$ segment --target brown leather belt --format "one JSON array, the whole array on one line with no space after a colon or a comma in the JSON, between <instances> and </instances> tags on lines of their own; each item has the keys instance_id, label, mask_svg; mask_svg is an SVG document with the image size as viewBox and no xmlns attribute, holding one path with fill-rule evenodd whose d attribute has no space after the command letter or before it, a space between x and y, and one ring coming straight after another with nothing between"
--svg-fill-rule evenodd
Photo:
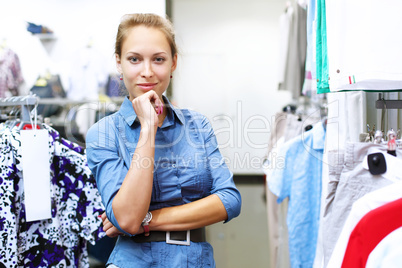
<instances>
[{"instance_id":1,"label":"brown leather belt","mask_svg":"<svg viewBox=\"0 0 402 268\"><path fill-rule=\"evenodd\" d=\"M190 241L197 242L206 242L205 233L205 227L186 231L172 231L168 232L162 231L151 231L148 237L143 235L145 234L141 234L131 237L132 240L137 243L152 242L159 242L164 241L169 244L185 245L189 245Z\"/></svg>"}]
</instances>

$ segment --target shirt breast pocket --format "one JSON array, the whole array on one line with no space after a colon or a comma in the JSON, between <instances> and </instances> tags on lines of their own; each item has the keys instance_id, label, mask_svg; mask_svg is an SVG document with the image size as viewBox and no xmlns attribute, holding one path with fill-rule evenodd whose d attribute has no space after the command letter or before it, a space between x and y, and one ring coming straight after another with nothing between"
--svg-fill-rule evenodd
<instances>
[{"instance_id":1,"label":"shirt breast pocket","mask_svg":"<svg viewBox=\"0 0 402 268\"><path fill-rule=\"evenodd\" d=\"M183 158L183 161L177 163L182 196L186 203L197 200L209 195L212 185L211 177L207 165L205 152L201 151L197 151L191 156L187 156Z\"/></svg>"},{"instance_id":2,"label":"shirt breast pocket","mask_svg":"<svg viewBox=\"0 0 402 268\"><path fill-rule=\"evenodd\" d=\"M151 201L157 203L162 202L176 204L182 202L181 190L178 174L177 162L173 159L160 159L155 162L154 169L153 187L153 191Z\"/></svg>"}]
</instances>

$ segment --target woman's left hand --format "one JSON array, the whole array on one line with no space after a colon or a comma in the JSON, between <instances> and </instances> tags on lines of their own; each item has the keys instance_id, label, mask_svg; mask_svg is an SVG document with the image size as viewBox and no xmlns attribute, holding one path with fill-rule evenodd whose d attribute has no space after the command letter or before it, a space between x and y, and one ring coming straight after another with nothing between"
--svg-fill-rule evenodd
<instances>
[{"instance_id":1,"label":"woman's left hand","mask_svg":"<svg viewBox=\"0 0 402 268\"><path fill-rule=\"evenodd\" d=\"M106 233L107 236L112 238L121 235L123 235L123 233L118 230L108 219L106 216L106 215L105 211L101 216L103 224L103 229Z\"/></svg>"},{"instance_id":2,"label":"woman's left hand","mask_svg":"<svg viewBox=\"0 0 402 268\"><path fill-rule=\"evenodd\" d=\"M106 233L107 236L112 238L117 236L122 235L124 236L124 234L117 229L108 219L105 212L101 215L101 216L103 224L103 229ZM140 226L140 228L136 234L139 234L144 232L144 230L142 226Z\"/></svg>"}]
</instances>

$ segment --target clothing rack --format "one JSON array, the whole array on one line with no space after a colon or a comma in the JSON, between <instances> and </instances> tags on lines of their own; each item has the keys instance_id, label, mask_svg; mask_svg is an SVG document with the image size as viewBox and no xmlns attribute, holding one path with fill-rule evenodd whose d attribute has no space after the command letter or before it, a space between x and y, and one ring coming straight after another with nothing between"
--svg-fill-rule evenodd
<instances>
[{"instance_id":1,"label":"clothing rack","mask_svg":"<svg viewBox=\"0 0 402 268\"><path fill-rule=\"evenodd\" d=\"M25 96L19 96L4 98L0 98L0 107L15 106L21 106L21 120L26 122L30 121L31 116L30 112L33 105L34 107L38 104L39 100L39 99L36 95L32 94L29 95Z\"/></svg>"},{"instance_id":2,"label":"clothing rack","mask_svg":"<svg viewBox=\"0 0 402 268\"><path fill-rule=\"evenodd\" d=\"M378 99L376 102L376 108L379 109L402 109L402 100L386 100L383 98L381 93L379 93L378 98Z\"/></svg>"}]
</instances>

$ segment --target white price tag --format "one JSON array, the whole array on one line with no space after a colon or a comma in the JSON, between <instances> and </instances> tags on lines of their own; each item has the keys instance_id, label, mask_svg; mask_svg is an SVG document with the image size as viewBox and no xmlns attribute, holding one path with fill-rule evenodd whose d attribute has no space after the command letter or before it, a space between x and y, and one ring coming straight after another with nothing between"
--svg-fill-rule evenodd
<instances>
[{"instance_id":1,"label":"white price tag","mask_svg":"<svg viewBox=\"0 0 402 268\"><path fill-rule=\"evenodd\" d=\"M50 174L48 134L47 130L41 129L39 130L21 130L21 140L22 158L23 176L25 200L26 222L51 218Z\"/></svg>"}]
</instances>

